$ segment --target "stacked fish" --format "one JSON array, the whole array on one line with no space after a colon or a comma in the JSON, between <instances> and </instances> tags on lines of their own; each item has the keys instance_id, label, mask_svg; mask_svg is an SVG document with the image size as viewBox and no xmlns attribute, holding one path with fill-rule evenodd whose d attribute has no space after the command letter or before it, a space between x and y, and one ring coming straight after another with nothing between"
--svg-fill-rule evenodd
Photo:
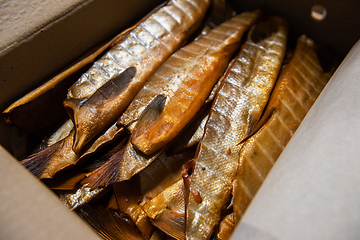
<instances>
[{"instance_id":1,"label":"stacked fish","mask_svg":"<svg viewBox=\"0 0 360 240\"><path fill-rule=\"evenodd\" d=\"M133 27L123 33L112 42L111 46L69 89L64 104L70 119L50 137L45 148L24 159L21 163L35 175L58 193L62 201L87 221L106 239L229 239L233 230L280 154L331 76L334 67L326 71L319 61L316 44L304 35L298 38L295 50L285 61L289 25L286 20L275 16L263 16L261 11L245 12L238 15L224 14L227 20L220 24L203 19L212 19L206 15L211 1L197 0L172 0L159 7ZM211 22L195 40L191 40L203 22Z\"/></svg>"}]
</instances>

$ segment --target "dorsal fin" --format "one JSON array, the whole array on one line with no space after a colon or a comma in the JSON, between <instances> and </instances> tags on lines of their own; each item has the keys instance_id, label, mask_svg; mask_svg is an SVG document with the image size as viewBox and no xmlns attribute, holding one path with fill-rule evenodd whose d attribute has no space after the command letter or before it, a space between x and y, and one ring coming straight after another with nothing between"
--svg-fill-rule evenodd
<instances>
[{"instance_id":1,"label":"dorsal fin","mask_svg":"<svg viewBox=\"0 0 360 240\"><path fill-rule=\"evenodd\" d=\"M247 136L241 141L237 145L244 143L247 140L257 133L268 121L272 116L277 108L274 107L268 111L265 112L263 116L258 123L254 124L255 125L250 124L249 126L249 130Z\"/></svg>"},{"instance_id":2,"label":"dorsal fin","mask_svg":"<svg viewBox=\"0 0 360 240\"><path fill-rule=\"evenodd\" d=\"M100 187L105 187L118 181L118 165L121 159L124 152L124 149L122 149L116 153L104 164L100 167L89 174L81 183L82 184L88 184L88 188L94 189Z\"/></svg>"},{"instance_id":3,"label":"dorsal fin","mask_svg":"<svg viewBox=\"0 0 360 240\"><path fill-rule=\"evenodd\" d=\"M102 100L103 99L108 99L112 98L116 96L125 89L125 88L131 81L134 77L136 73L136 68L134 67L130 67L118 75L113 78L109 80L94 93L84 104L89 105L95 104Z\"/></svg>"},{"instance_id":4,"label":"dorsal fin","mask_svg":"<svg viewBox=\"0 0 360 240\"><path fill-rule=\"evenodd\" d=\"M132 138L136 138L136 137L139 133L140 135L143 128L146 128L156 121L161 114L165 106L166 100L167 97L165 95L161 94L156 96L145 109L142 113L137 122L135 129L133 133Z\"/></svg>"}]
</instances>

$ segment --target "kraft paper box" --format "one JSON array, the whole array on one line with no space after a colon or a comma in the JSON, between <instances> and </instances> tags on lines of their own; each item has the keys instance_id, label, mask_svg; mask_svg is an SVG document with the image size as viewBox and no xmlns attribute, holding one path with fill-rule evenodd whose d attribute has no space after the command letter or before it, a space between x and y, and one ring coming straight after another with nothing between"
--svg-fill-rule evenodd
<instances>
[{"instance_id":1,"label":"kraft paper box","mask_svg":"<svg viewBox=\"0 0 360 240\"><path fill-rule=\"evenodd\" d=\"M239 12L261 7L268 12L282 16L291 22L290 37L304 33L318 41L327 43L342 57L347 56L308 114L264 183L234 234L232 239L355 239L359 236L360 210L359 204L360 194L357 190L360 180L358 172L360 168L358 149L360 132L358 103L360 103L360 42L350 50L360 37L360 20L358 16L360 4L355 1L330 1L322 3L327 12L320 12L320 18L325 17L324 21L318 21L311 17L314 1L234 1L232 3ZM8 0L0 2L0 110L2 111L13 102L51 77L95 45L112 37L133 24L161 2L140 0L124 1L109 0L33 1ZM12 140L17 132L12 128L6 128L0 123L0 218L0 239L101 239L82 219L62 205L55 195L18 163L17 159L13 157Z\"/></svg>"}]
</instances>

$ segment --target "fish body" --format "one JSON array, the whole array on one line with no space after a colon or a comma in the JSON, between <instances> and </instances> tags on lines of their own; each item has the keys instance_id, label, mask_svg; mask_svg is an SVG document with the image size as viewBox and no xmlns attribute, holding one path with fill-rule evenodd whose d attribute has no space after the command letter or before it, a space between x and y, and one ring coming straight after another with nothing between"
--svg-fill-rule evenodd
<instances>
[{"instance_id":1,"label":"fish body","mask_svg":"<svg viewBox=\"0 0 360 240\"><path fill-rule=\"evenodd\" d=\"M119 124L127 127L132 134L131 141L135 148L148 155L152 154L162 148L176 136L193 118L204 103L215 84L225 70L232 54L239 47L241 38L243 34L258 17L261 12L258 11L241 14L229 20L215 28L207 34L200 37L186 46L175 52L154 74L149 80L118 121Z\"/></svg>"},{"instance_id":2,"label":"fish body","mask_svg":"<svg viewBox=\"0 0 360 240\"><path fill-rule=\"evenodd\" d=\"M319 62L317 54L314 46L314 42L303 35L298 40L294 55L289 63L285 66L280 75L277 83L272 94L264 116L270 115L266 123L251 137L244 144L240 152L239 164L239 169L234 182L234 210L236 223L238 223L251 201L293 134L329 79L332 73L324 73Z\"/></svg>"},{"instance_id":3,"label":"fish body","mask_svg":"<svg viewBox=\"0 0 360 240\"><path fill-rule=\"evenodd\" d=\"M161 192L155 197L144 205L143 208L146 213L151 220L152 218L152 223L160 229L165 232L169 235L177 239L185 239L184 229L185 225L184 223L185 217L184 185L183 180L180 175L180 179L170 186Z\"/></svg>"},{"instance_id":4,"label":"fish body","mask_svg":"<svg viewBox=\"0 0 360 240\"><path fill-rule=\"evenodd\" d=\"M74 85L69 88L67 98L64 102L66 109L75 122L76 130L74 146L74 151L77 152L89 141L105 127L113 121L123 112L134 97L148 79L154 72L173 52L177 50L199 25L205 14L210 2L209 0L174 0L170 1L137 25L136 27L127 33L120 42L116 44L85 73L79 79ZM113 82L118 76L129 68L134 68L136 71L118 81ZM94 98L94 94L97 94L96 101L93 102L89 99ZM111 85L97 92L106 85ZM95 102L101 101L101 105Z\"/></svg>"},{"instance_id":5,"label":"fish body","mask_svg":"<svg viewBox=\"0 0 360 240\"><path fill-rule=\"evenodd\" d=\"M195 164L190 179L186 209L186 239L209 239L215 227L221 219L221 210L225 208L231 197L232 183L238 167L238 155L241 148L240 142L246 137L250 130L259 120L268 101L271 92L274 86L283 61L286 49L288 26L286 21L277 17L272 17L257 24L250 29L247 39L238 57L229 68L217 94L210 112L209 119L206 124L204 136L199 145L195 159Z\"/></svg>"}]
</instances>

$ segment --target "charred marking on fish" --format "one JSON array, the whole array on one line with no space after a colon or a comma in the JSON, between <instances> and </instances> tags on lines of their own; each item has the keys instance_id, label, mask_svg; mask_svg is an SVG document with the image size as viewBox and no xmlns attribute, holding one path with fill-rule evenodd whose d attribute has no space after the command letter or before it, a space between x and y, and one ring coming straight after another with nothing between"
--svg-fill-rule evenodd
<instances>
[{"instance_id":1,"label":"charred marking on fish","mask_svg":"<svg viewBox=\"0 0 360 240\"><path fill-rule=\"evenodd\" d=\"M226 151L226 155L231 155L231 148L228 148L227 153Z\"/></svg>"},{"instance_id":2,"label":"charred marking on fish","mask_svg":"<svg viewBox=\"0 0 360 240\"><path fill-rule=\"evenodd\" d=\"M202 203L202 199L200 193L200 192L195 189L191 189L193 190L191 192L193 197L195 201L195 202L199 204Z\"/></svg>"}]
</instances>

